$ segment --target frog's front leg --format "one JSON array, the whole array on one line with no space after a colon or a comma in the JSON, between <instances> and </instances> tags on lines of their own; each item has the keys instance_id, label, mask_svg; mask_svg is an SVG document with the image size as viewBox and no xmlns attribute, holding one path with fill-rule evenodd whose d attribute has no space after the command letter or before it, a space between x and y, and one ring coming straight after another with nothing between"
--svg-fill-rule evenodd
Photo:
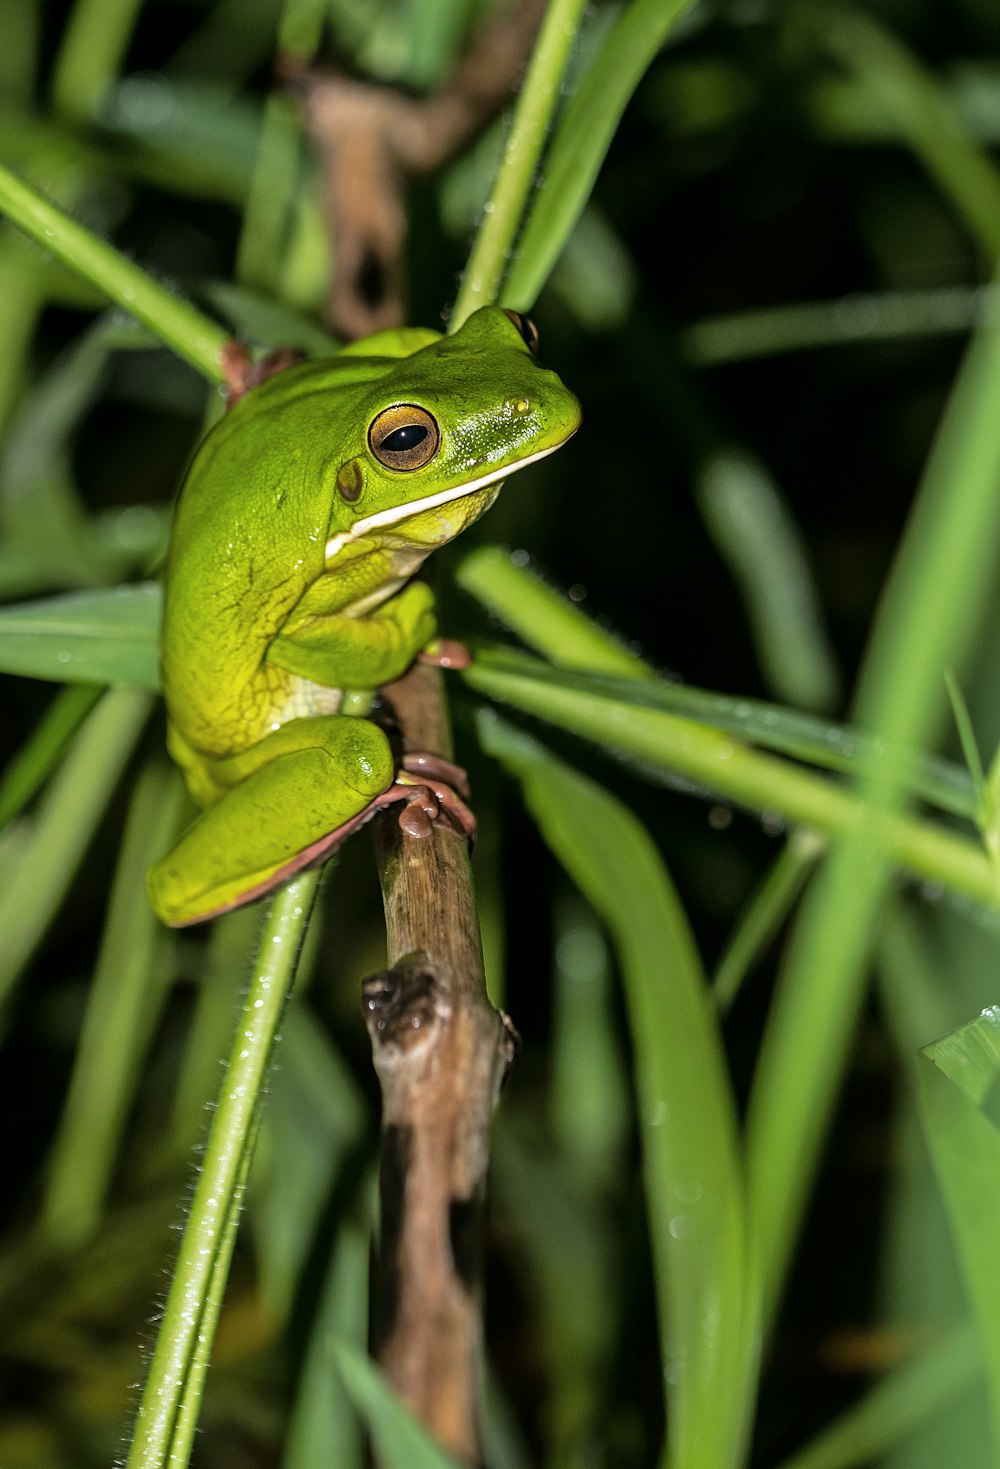
<instances>
[{"instance_id":1,"label":"frog's front leg","mask_svg":"<svg viewBox=\"0 0 1000 1469\"><path fill-rule=\"evenodd\" d=\"M151 868L147 882L152 906L164 922L175 927L197 922L255 899L321 858L347 835L353 821L394 784L394 762L386 734L369 720L330 714L291 721L239 756L211 763L212 773L231 788L197 817L168 854Z\"/></svg>"},{"instance_id":2,"label":"frog's front leg","mask_svg":"<svg viewBox=\"0 0 1000 1469\"><path fill-rule=\"evenodd\" d=\"M344 613L293 615L268 647L267 660L289 672L329 687L374 688L400 677L436 635L433 594L425 583L413 582L373 611L360 615Z\"/></svg>"}]
</instances>

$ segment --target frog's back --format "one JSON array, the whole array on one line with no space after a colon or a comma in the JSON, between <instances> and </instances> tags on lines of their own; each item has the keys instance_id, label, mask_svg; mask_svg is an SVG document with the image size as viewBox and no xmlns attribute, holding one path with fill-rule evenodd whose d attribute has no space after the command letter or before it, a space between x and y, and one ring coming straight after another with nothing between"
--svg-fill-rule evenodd
<instances>
[{"instance_id":1,"label":"frog's back","mask_svg":"<svg viewBox=\"0 0 1000 1469\"><path fill-rule=\"evenodd\" d=\"M345 412L344 393L333 372L319 374L312 363L256 388L210 432L195 456L177 504L168 560L161 653L164 692L172 721L194 747L216 756L253 744L272 726L274 709L283 707L294 694L291 676L265 662L267 648L307 588L322 574L340 440L330 406ZM358 381L359 364L352 364L349 382Z\"/></svg>"}]
</instances>

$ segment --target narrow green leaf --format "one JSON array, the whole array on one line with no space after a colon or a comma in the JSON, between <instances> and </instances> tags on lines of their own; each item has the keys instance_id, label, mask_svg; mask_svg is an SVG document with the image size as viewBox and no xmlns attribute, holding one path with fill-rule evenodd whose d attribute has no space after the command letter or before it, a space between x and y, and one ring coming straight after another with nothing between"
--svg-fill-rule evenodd
<instances>
[{"instance_id":1,"label":"narrow green leaf","mask_svg":"<svg viewBox=\"0 0 1000 1469\"><path fill-rule=\"evenodd\" d=\"M61 1248L78 1246L98 1225L143 1058L164 997L162 976L154 962L155 951L166 935L146 901L145 875L148 865L163 853L176 831L182 807L182 786L176 771L159 758L141 772L131 800L96 967L74 1067L52 1153L49 1180L42 1211L42 1226L49 1240Z\"/></svg>"},{"instance_id":2,"label":"narrow green leaf","mask_svg":"<svg viewBox=\"0 0 1000 1469\"><path fill-rule=\"evenodd\" d=\"M1000 1300L996 1288L996 1248L1000 1222L1000 1007L992 1006L973 1021L922 1050L918 1076L921 1117L953 1233L972 1310L979 1329L989 1385L995 1455L1000 1447Z\"/></svg>"},{"instance_id":3,"label":"narrow green leaf","mask_svg":"<svg viewBox=\"0 0 1000 1469\"><path fill-rule=\"evenodd\" d=\"M706 366L747 360L798 351L850 344L967 333L991 307L997 291L993 286L949 286L911 291L860 293L838 299L756 309L704 319L687 328L682 335L682 346L695 363Z\"/></svg>"},{"instance_id":4,"label":"narrow green leaf","mask_svg":"<svg viewBox=\"0 0 1000 1469\"><path fill-rule=\"evenodd\" d=\"M213 1338L257 1131L268 1069L285 1003L295 973L304 926L316 892L318 873L312 870L279 890L271 902L217 1103L134 1430L127 1469L165 1469L168 1464L186 1464Z\"/></svg>"},{"instance_id":5,"label":"narrow green leaf","mask_svg":"<svg viewBox=\"0 0 1000 1469\"><path fill-rule=\"evenodd\" d=\"M552 850L607 925L619 956L635 1054L644 1166L669 1411L669 1462L690 1469L722 1469L742 1462L756 1362L756 1302L753 1268L748 1254L734 1106L714 1010L688 925L667 873L647 833L633 815L605 791L560 762L541 746L489 715L480 720L481 740L520 780L528 804Z\"/></svg>"},{"instance_id":6,"label":"narrow green leaf","mask_svg":"<svg viewBox=\"0 0 1000 1469\"><path fill-rule=\"evenodd\" d=\"M773 756L758 753L719 731L658 709L640 707L591 694L576 686L582 676L549 669L525 659L512 662L506 654L503 659L480 657L462 674L465 681L478 691L606 746L612 753L698 785L759 812L775 814L829 836L851 834L861 825L867 811L864 803L846 789ZM988 905L1000 906L994 873L981 848L933 824L893 816L881 823L869 846L873 852L883 848L896 863L924 877L941 882ZM639 691L652 686L637 682Z\"/></svg>"},{"instance_id":7,"label":"narrow green leaf","mask_svg":"<svg viewBox=\"0 0 1000 1469\"><path fill-rule=\"evenodd\" d=\"M66 682L124 685L156 692L159 688L158 653L159 626L162 597L159 583L146 583L58 596L0 609L0 670L24 676Z\"/></svg>"},{"instance_id":8,"label":"narrow green leaf","mask_svg":"<svg viewBox=\"0 0 1000 1469\"><path fill-rule=\"evenodd\" d=\"M0 1001L5 999L55 914L99 822L152 706L148 695L132 690L111 690L100 700L77 733L70 751L44 797L0 889L0 932L5 936L0 955Z\"/></svg>"},{"instance_id":9,"label":"narrow green leaf","mask_svg":"<svg viewBox=\"0 0 1000 1469\"><path fill-rule=\"evenodd\" d=\"M153 333L211 381L223 381L222 353L227 341L225 333L185 301L172 294L128 258L80 224L28 184L0 164L0 212L38 244L151 329Z\"/></svg>"},{"instance_id":10,"label":"narrow green leaf","mask_svg":"<svg viewBox=\"0 0 1000 1469\"><path fill-rule=\"evenodd\" d=\"M501 295L504 303L520 310L531 309L587 202L621 117L645 72L679 18L688 8L691 0L632 0L589 66L561 120L544 162L545 187L537 192Z\"/></svg>"},{"instance_id":11,"label":"narrow green leaf","mask_svg":"<svg viewBox=\"0 0 1000 1469\"><path fill-rule=\"evenodd\" d=\"M354 1080L316 1022L302 1006L292 1004L286 1017L281 1049L281 1063L272 1080L255 1173L252 1222L258 1253L262 1303L279 1320L285 1320L309 1252L313 1246L317 1222L348 1150L356 1145L368 1122L368 1110Z\"/></svg>"},{"instance_id":12,"label":"narrow green leaf","mask_svg":"<svg viewBox=\"0 0 1000 1469\"><path fill-rule=\"evenodd\" d=\"M449 322L449 331L455 331L480 306L496 301L512 247L523 222L525 208L531 192L535 171L558 100L585 5L584 0L548 0L505 140L502 157Z\"/></svg>"},{"instance_id":13,"label":"narrow green leaf","mask_svg":"<svg viewBox=\"0 0 1000 1469\"><path fill-rule=\"evenodd\" d=\"M774 937L793 906L826 845L809 832L800 830L793 833L754 894L727 942L713 980L713 996L724 1014L733 1002L744 980Z\"/></svg>"},{"instance_id":14,"label":"narrow green leaf","mask_svg":"<svg viewBox=\"0 0 1000 1469\"><path fill-rule=\"evenodd\" d=\"M499 547L486 546L467 554L459 564L455 580L528 644L558 665L632 678L652 678L653 672L637 653L632 652L550 585L517 553L511 554Z\"/></svg>"},{"instance_id":15,"label":"narrow green leaf","mask_svg":"<svg viewBox=\"0 0 1000 1469\"><path fill-rule=\"evenodd\" d=\"M347 1395L330 1366L330 1341L335 1333L355 1344L359 1352L363 1347L367 1331L370 1240L368 1231L356 1225L344 1223L337 1232L303 1362L295 1384L295 1397L282 1458L282 1469L315 1469L322 1464L334 1469L364 1469L367 1460L361 1427Z\"/></svg>"},{"instance_id":16,"label":"narrow green leaf","mask_svg":"<svg viewBox=\"0 0 1000 1469\"><path fill-rule=\"evenodd\" d=\"M865 770L856 790L866 814L834 849L811 887L793 931L760 1054L749 1108L747 1132L751 1206L762 1257L766 1316L774 1311L843 1071L862 1000L875 921L892 879L881 836L899 822L906 803L906 767L890 758ZM935 739L943 709L945 668L961 665L993 604L1000 535L1000 322L988 321L980 328L966 353L940 425L866 651L855 704L855 718L891 751L920 751ZM981 860L996 903L996 875L985 853Z\"/></svg>"},{"instance_id":17,"label":"narrow green leaf","mask_svg":"<svg viewBox=\"0 0 1000 1469\"><path fill-rule=\"evenodd\" d=\"M6 826L27 804L43 784L59 761L68 743L101 694L100 688L85 685L66 688L57 693L29 739L0 777L0 828Z\"/></svg>"},{"instance_id":18,"label":"narrow green leaf","mask_svg":"<svg viewBox=\"0 0 1000 1469\"><path fill-rule=\"evenodd\" d=\"M885 756L861 730L773 703L703 690L677 681L657 677L649 664L513 555L495 547L483 547L468 555L459 565L457 579L463 587L560 671L546 668L509 650L484 648L477 653L476 667L519 673L571 689L684 715L764 747L779 751L823 768L846 772ZM952 763L931 756L904 763L913 795L953 814L975 819L976 799L967 771Z\"/></svg>"},{"instance_id":19,"label":"narrow green leaf","mask_svg":"<svg viewBox=\"0 0 1000 1469\"><path fill-rule=\"evenodd\" d=\"M458 1462L435 1444L424 1428L400 1402L366 1354L357 1346L343 1338L334 1337L329 1340L330 1356L351 1401L368 1428L382 1469L460 1469Z\"/></svg>"},{"instance_id":20,"label":"narrow green leaf","mask_svg":"<svg viewBox=\"0 0 1000 1469\"><path fill-rule=\"evenodd\" d=\"M990 156L975 144L943 88L894 35L871 15L845 4L835 5L800 5L795 12L796 22L812 31L818 41L850 71L876 109L898 127L900 134L941 188L990 260L1000 259L1000 174Z\"/></svg>"},{"instance_id":21,"label":"narrow green leaf","mask_svg":"<svg viewBox=\"0 0 1000 1469\"><path fill-rule=\"evenodd\" d=\"M840 680L827 635L808 557L798 529L780 491L766 467L746 452L718 451L699 467L696 498L706 525L738 585L759 660L770 690L782 699L806 709L826 711L837 703Z\"/></svg>"}]
</instances>

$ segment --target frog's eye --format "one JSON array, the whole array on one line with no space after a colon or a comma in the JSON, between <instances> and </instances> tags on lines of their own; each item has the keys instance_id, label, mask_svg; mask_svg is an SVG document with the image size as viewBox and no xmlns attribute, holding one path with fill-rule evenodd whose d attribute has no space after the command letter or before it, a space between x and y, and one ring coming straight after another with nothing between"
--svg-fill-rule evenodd
<instances>
[{"instance_id":1,"label":"frog's eye","mask_svg":"<svg viewBox=\"0 0 1000 1469\"><path fill-rule=\"evenodd\" d=\"M387 468L403 471L412 471L423 467L433 458L440 444L440 431L436 420L423 408L410 404L400 404L384 410L374 420L369 429L368 438L370 449L377 460Z\"/></svg>"},{"instance_id":2,"label":"frog's eye","mask_svg":"<svg viewBox=\"0 0 1000 1469\"><path fill-rule=\"evenodd\" d=\"M533 322L527 317L511 309L504 308L504 313L511 321L517 329L525 343L533 355L538 356L540 341L538 332Z\"/></svg>"}]
</instances>

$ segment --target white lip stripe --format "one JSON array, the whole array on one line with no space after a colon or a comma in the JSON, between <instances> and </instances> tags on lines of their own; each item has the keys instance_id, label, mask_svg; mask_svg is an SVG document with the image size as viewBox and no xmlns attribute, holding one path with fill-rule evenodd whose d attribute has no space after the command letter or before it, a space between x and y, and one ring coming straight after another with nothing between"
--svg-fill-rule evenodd
<instances>
[{"instance_id":1,"label":"white lip stripe","mask_svg":"<svg viewBox=\"0 0 1000 1469\"><path fill-rule=\"evenodd\" d=\"M553 453L559 445L541 450L513 464L494 471L477 480L429 496L424 499L387 508L357 522L350 531L338 533L326 543L325 557L328 562L342 549L352 541L362 537L371 530L395 524L422 512L466 496L497 481L505 478L516 471Z\"/></svg>"}]
</instances>

